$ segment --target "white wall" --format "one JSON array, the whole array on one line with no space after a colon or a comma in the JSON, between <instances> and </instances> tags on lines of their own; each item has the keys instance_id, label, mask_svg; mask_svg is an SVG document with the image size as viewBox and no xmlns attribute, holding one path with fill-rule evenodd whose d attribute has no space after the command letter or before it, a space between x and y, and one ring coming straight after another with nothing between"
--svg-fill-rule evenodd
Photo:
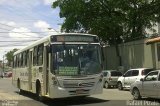
<instances>
[{"instance_id":1,"label":"white wall","mask_svg":"<svg viewBox=\"0 0 160 106\"><path fill-rule=\"evenodd\" d=\"M154 44L146 45L145 42L145 38L144 40L140 40L127 43L123 44L120 44L119 47L120 56L121 56L122 65L126 71L127 70L130 68L138 68L143 67L154 68L152 67L156 68L157 67L156 63L156 59L155 46ZM112 46L104 48L105 53L106 69L117 69L119 67L119 63L118 58L116 54L116 50L114 46Z\"/></svg>"}]
</instances>

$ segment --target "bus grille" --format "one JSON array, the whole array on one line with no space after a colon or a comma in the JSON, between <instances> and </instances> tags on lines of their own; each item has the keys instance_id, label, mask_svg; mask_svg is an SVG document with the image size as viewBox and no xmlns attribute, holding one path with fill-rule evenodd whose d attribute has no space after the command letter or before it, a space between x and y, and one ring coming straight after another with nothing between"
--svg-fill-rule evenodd
<instances>
[{"instance_id":1,"label":"bus grille","mask_svg":"<svg viewBox=\"0 0 160 106\"><path fill-rule=\"evenodd\" d=\"M94 86L94 82L82 83L77 83L79 82L73 83L65 83L64 81L63 86L64 84L64 88L80 88L89 87L93 87Z\"/></svg>"}]
</instances>

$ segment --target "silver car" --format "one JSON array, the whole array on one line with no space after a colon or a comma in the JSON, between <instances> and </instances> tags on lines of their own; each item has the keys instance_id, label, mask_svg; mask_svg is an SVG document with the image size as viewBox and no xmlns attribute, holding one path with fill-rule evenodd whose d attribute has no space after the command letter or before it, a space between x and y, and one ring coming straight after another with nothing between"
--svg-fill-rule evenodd
<instances>
[{"instance_id":1,"label":"silver car","mask_svg":"<svg viewBox=\"0 0 160 106\"><path fill-rule=\"evenodd\" d=\"M134 98L135 99L140 99L142 97L158 98L160 98L160 70L157 70L149 72L146 76L139 81L136 82L131 85L130 91Z\"/></svg>"},{"instance_id":2,"label":"silver car","mask_svg":"<svg viewBox=\"0 0 160 106\"><path fill-rule=\"evenodd\" d=\"M122 73L120 71L112 70L105 70L103 71L104 81L104 87L107 88L112 87L110 86L114 87L117 87L117 81L120 76L122 76Z\"/></svg>"}]
</instances>

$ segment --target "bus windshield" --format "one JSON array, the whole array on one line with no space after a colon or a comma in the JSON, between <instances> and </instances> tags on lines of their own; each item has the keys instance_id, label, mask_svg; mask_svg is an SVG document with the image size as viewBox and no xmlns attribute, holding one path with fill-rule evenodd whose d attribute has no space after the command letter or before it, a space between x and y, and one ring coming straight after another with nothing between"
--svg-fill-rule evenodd
<instances>
[{"instance_id":1,"label":"bus windshield","mask_svg":"<svg viewBox=\"0 0 160 106\"><path fill-rule=\"evenodd\" d=\"M97 74L101 72L101 64L100 49L100 45L90 44L73 44L54 44L56 45L52 45L52 57L53 65L52 72L56 74L56 75L65 76L71 76L82 75L86 75Z\"/></svg>"}]
</instances>

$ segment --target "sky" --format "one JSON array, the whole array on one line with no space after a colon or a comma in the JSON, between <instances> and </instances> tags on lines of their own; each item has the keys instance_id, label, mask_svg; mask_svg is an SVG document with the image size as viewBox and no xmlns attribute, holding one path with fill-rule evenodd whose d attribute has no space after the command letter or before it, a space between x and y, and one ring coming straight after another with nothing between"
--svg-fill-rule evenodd
<instances>
[{"instance_id":1,"label":"sky","mask_svg":"<svg viewBox=\"0 0 160 106\"><path fill-rule=\"evenodd\" d=\"M46 36L51 33L56 33L60 31L61 25L63 23L63 19L59 17L59 8L54 9L51 7L52 3L56 0L0 0L0 60L2 60L4 55L9 51L15 49L13 48L18 48L18 49L22 48L26 46L32 42Z\"/></svg>"}]
</instances>

